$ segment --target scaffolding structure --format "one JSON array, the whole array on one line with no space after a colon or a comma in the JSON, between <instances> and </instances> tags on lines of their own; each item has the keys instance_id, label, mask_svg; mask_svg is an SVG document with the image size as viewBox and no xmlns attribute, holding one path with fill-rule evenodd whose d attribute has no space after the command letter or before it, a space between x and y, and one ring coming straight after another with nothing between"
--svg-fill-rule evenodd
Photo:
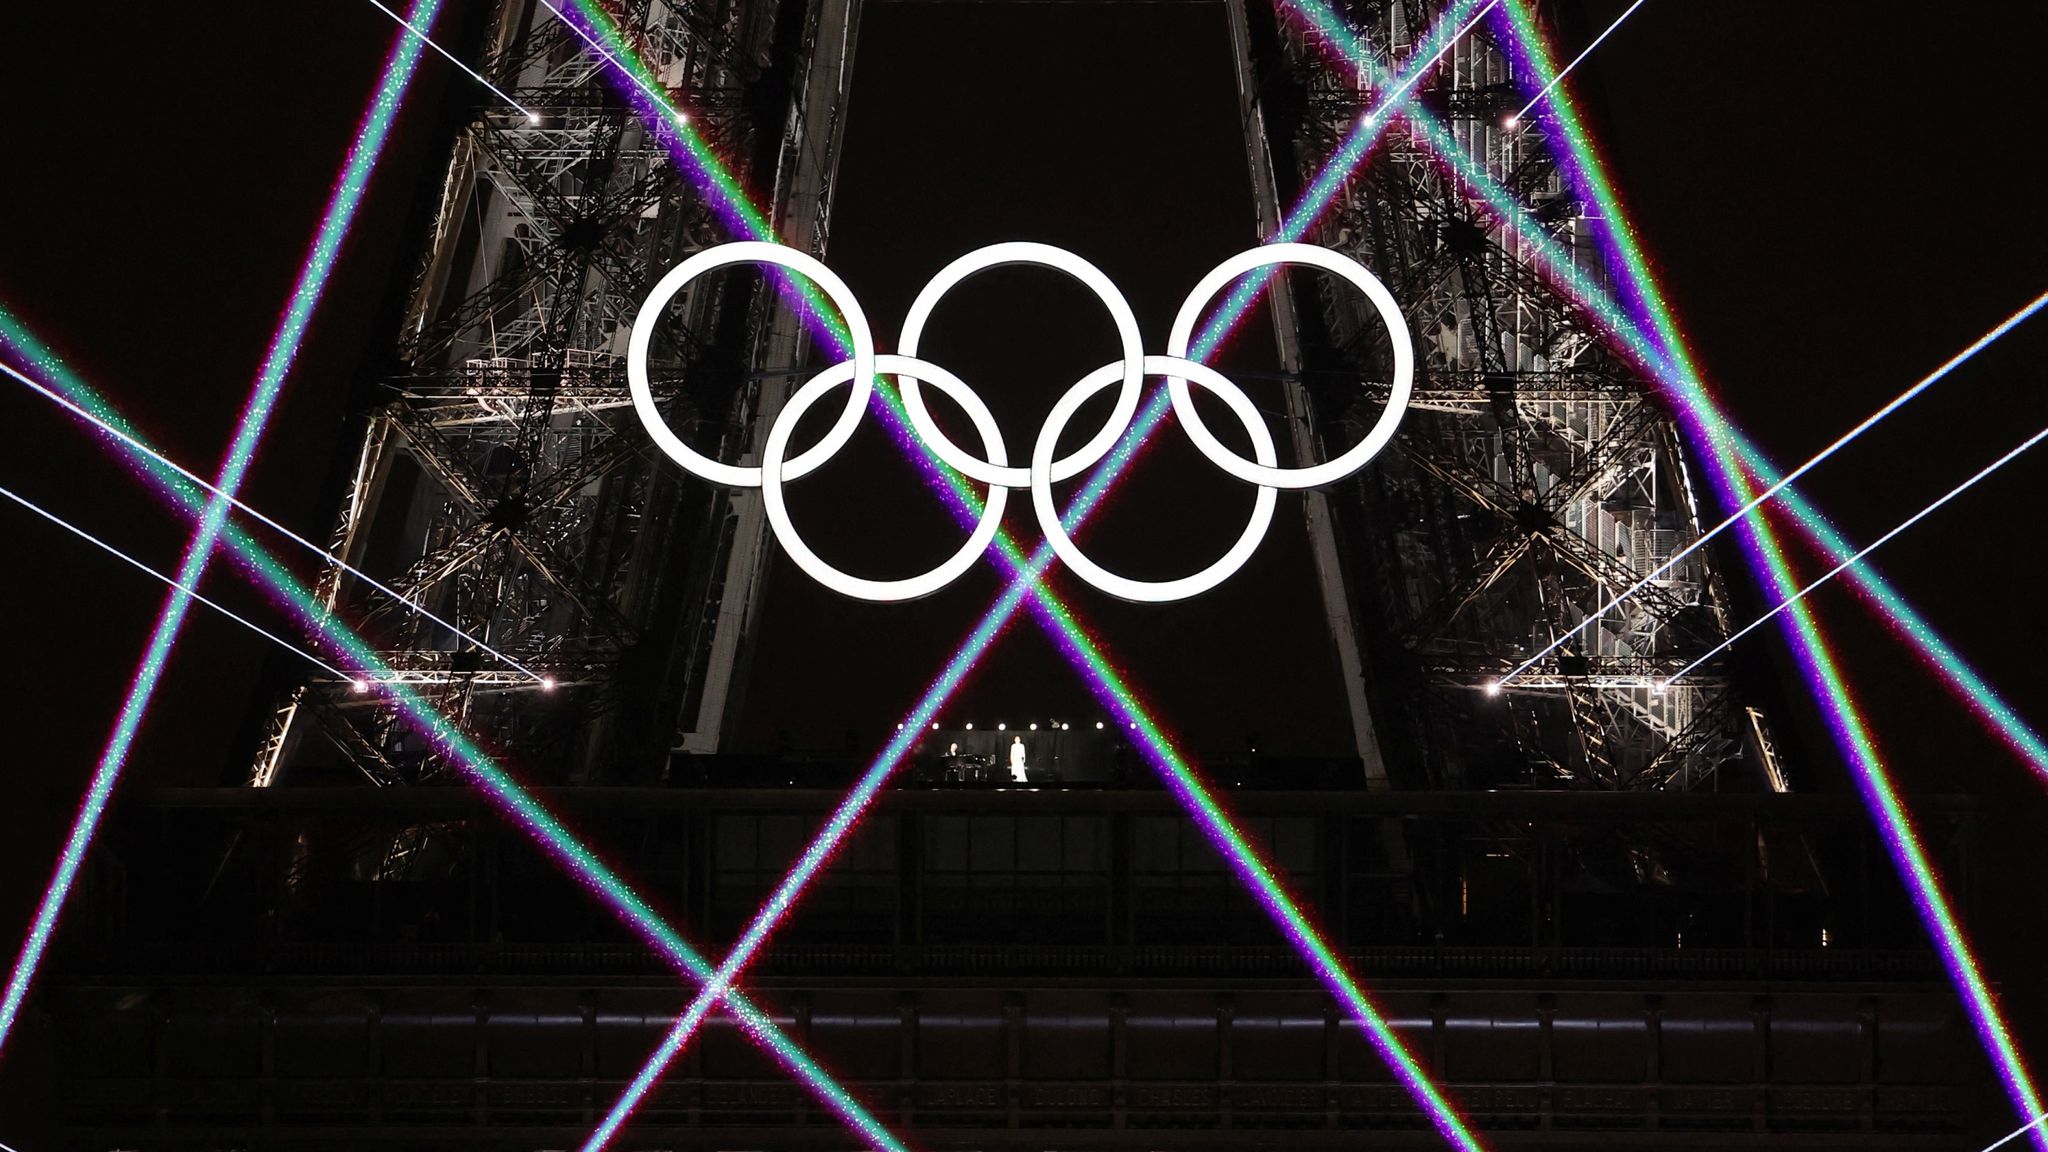
<instances>
[{"instance_id":1,"label":"scaffolding structure","mask_svg":"<svg viewBox=\"0 0 2048 1152\"><path fill-rule=\"evenodd\" d=\"M761 564L764 535L755 501L683 482L656 463L627 394L623 359L631 327L654 275L697 249L729 238L709 199L637 116L580 34L546 2L507 0L494 11L482 70L536 116L505 107L483 107L456 141L382 401L372 413L329 550L535 672L512 667L335 567L319 583L327 605L362 621L386 662L466 732L490 746L519 749L527 771L555 782L624 782L662 772L671 746L715 747ZM782 243L818 253L824 247L854 27L853 0L629 0L609 12L663 87L688 95L692 128L765 204ZM661 320L651 371L672 425L728 458L752 451L805 348L801 333L757 278L730 276L692 286ZM377 785L426 782L444 770L439 753L384 704L346 682L309 679L277 709L249 777L259 787L334 756Z\"/></svg>"},{"instance_id":2,"label":"scaffolding structure","mask_svg":"<svg viewBox=\"0 0 2048 1152\"><path fill-rule=\"evenodd\" d=\"M1236 824L1315 914L1322 937L1489 1146L1926 1149L1972 1129L1979 1070L1953 1057L1970 1035L1852 799L1790 789L1763 713L1713 664L1662 693L1659 684L1728 632L1728 598L1708 552L1694 552L1494 695L1489 686L1700 537L1683 447L1649 386L1529 264L1526 238L1490 221L1398 122L1308 239L1356 257L1396 294L1419 349L1416 386L1398 441L1355 477L1304 496L1310 548L1357 742L1321 781L1248 772L1228 800ZM623 353L653 276L732 233L548 0L495 0L481 69L526 108L481 107L454 143L402 330L343 499L330 550L519 663L473 647L337 567L318 586L409 685L533 784L572 784L547 799L692 937L716 949L740 933L843 798L723 752L770 549L758 493L694 483L656 454L629 401ZM582 1143L694 995L664 953L609 925L589 891L501 824L475 790L423 787L451 774L434 746L348 680L304 680L277 709L245 787L175 790L118 811L89 866L45 1009L54 1057L47 1098L70 1147L555 1149ZM930 788L886 789L746 978L779 1023L910 1145L936 1151L1436 1147L1424 1115L1174 796L1142 787ZM628 41L792 247L824 255L860 0L602 0ZM670 425L707 455L750 465L812 349L797 317L758 274L700 279L660 319L649 368ZM1274 0L1225 0L1262 240L1362 114L1384 99L1281 19ZM640 1110L622 1147L813 1152L857 1141L715 1013ZM1334 457L1383 411L1390 353L1377 315L1350 291L1303 272L1273 282L1288 443L1298 459ZM1416 94L1599 280L1589 223L1536 129L1502 129L1522 90L1484 23L1432 69ZM1345 18L1398 69L1441 15L1442 0L1349 0ZM1965 882L1978 806L1948 800L1928 827Z\"/></svg>"},{"instance_id":3,"label":"scaffolding structure","mask_svg":"<svg viewBox=\"0 0 2048 1152\"><path fill-rule=\"evenodd\" d=\"M1414 130L1397 120L1307 238L1373 267L1399 299L1417 344L1416 387L1396 445L1358 475L1311 497L1308 510L1326 597L1353 698L1380 746L1360 752L1397 787L1694 789L1739 766L1759 786L1782 792L1787 784L1764 720L1711 664L1665 691L1662 682L1728 634L1727 595L1705 549L1665 565L1700 537L1700 512L1677 433L1644 375L1613 354L1579 309L1535 271L1527 238L1494 219L1434 159ZM1231 0L1246 136L1264 238L1354 127L1387 96L1266 0ZM1428 71L1414 93L1597 283L1606 279L1587 212L1561 174L1541 123L1506 124L1523 98L1512 59L1481 20ZM1384 406L1391 354L1383 327L1363 296L1333 280L1293 275L1271 293L1291 382L1287 417L1298 451L1326 458L1354 442ZM1399 70L1447 7L1432 0L1353 0L1340 8L1351 32ZM1501 677L1569 632L1571 638L1495 692ZM1597 609L1654 574L1622 604L1587 623Z\"/></svg>"}]
</instances>

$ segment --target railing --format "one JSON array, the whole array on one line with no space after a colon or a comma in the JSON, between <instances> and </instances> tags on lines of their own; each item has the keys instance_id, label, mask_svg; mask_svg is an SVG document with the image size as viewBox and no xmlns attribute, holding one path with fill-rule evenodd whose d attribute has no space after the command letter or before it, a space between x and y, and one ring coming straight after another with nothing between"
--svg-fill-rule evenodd
<instances>
[{"instance_id":1,"label":"railing","mask_svg":"<svg viewBox=\"0 0 2048 1152\"><path fill-rule=\"evenodd\" d=\"M350 1125L383 1130L495 1125L570 1136L586 1129L625 1086L618 1078L508 1079L481 1076L464 1079L238 1079L102 1078L65 1081L58 1091L73 1132L120 1134L187 1126L286 1128L318 1126L328 1137L345 1135ZM1403 1088L1390 1082L1057 1080L1009 1079L848 1081L848 1087L901 1130L945 1130L949 1137L983 1129L1105 1129L1426 1130L1426 1123ZM1483 1130L1836 1132L1859 1134L1858 1148L1889 1134L1910 1145L1926 1134L1956 1131L1961 1121L1954 1092L1945 1086L1856 1083L1540 1083L1449 1083L1447 1089L1467 1119ZM783 1080L710 1079L676 1075L656 1087L637 1116L636 1129L644 1138L672 1128L739 1129L770 1146L776 1135L837 1126L796 1084Z\"/></svg>"},{"instance_id":2,"label":"railing","mask_svg":"<svg viewBox=\"0 0 2048 1152\"><path fill-rule=\"evenodd\" d=\"M72 950L61 969L73 977L152 980L244 974L295 977L390 975L668 976L670 966L649 947L619 943L510 944L333 942L256 944L209 941ZM1942 974L1934 955L1923 950L1826 949L1792 950L1488 947L1380 947L1348 949L1351 971L1361 979L1509 978L1514 979L1754 979L1836 981L1937 981ZM875 945L771 946L757 960L754 971L783 978L887 976L1193 976L1262 979L1309 978L1296 953L1284 947L1139 945Z\"/></svg>"}]
</instances>

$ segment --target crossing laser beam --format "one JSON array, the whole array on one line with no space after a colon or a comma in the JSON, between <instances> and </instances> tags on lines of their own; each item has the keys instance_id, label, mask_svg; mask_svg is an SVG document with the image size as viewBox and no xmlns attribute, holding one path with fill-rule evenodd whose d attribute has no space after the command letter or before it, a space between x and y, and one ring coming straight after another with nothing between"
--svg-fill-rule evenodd
<instances>
[{"instance_id":1,"label":"crossing laser beam","mask_svg":"<svg viewBox=\"0 0 2048 1152\"><path fill-rule=\"evenodd\" d=\"M2002 740L2042 780L2048 783L2048 744L1918 611L1872 567L1851 568L1846 577L1866 599L1875 612L1909 647L1917 649L1922 659L1957 699L1973 712L1990 733ZM1781 493L1782 506L1794 516L1794 525L1804 531L1829 560L1840 560L1855 549L1796 489ZM1777 471L1744 437L1736 436L1734 443L1753 482L1763 483Z\"/></svg>"},{"instance_id":2,"label":"crossing laser beam","mask_svg":"<svg viewBox=\"0 0 2048 1152\"><path fill-rule=\"evenodd\" d=\"M1990 345L2048 305L2048 292L2044 292L1904 391L1799 466L1792 470L1632 585L1588 614L1581 622L1567 630L1494 683L1493 688L1504 688L1514 679L1594 623L1599 618L1642 590L1726 529L1747 518L1751 512L1783 491L1798 479L1954 371Z\"/></svg>"},{"instance_id":3,"label":"crossing laser beam","mask_svg":"<svg viewBox=\"0 0 2048 1152\"><path fill-rule=\"evenodd\" d=\"M915 741L901 734L869 770L759 913L716 978L701 991L585 1146L586 1152L602 1147L616 1133L704 1017L722 987L729 987L746 961L858 817L867 800ZM1016 577L899 731L916 734L1028 597L1063 649L1073 653L1096 650L1065 608L1039 582L1053 555L1047 546L1027 562L1005 536L997 554ZM1277 886L1260 894L1268 908L1294 909L1295 921L1281 924L1290 941L1311 940L1315 947L1298 944L1306 961L1321 974L1333 975L1332 987L1349 990L1344 1002L1385 1056L1436 1127L1461 1148L1478 1149L1478 1143L1362 995L1331 952ZM1139 443L1164 417L1171 401L1161 389L1066 515L1070 530L1105 495L1110 481L1131 461ZM934 476L942 476L956 490L955 511L966 517L977 512L972 493L949 472L940 473L916 437L891 390L878 385L885 422ZM1375 137L1389 120L1385 114L1471 25L1462 25L1433 52L1411 54L1411 73L1361 125ZM1250 302L1250 293L1232 296L1237 306L1212 319L1195 348L1199 357L1213 351ZM1117 688L1128 727L1157 731L1127 690ZM1330 201L1327 195L1289 216L1301 228ZM1076 664L1091 681L1110 668L1105 660L1091 668L1084 659ZM1243 874L1270 878L1270 872L1252 856ZM1248 853L1251 849L1233 834L1222 847ZM1438 37L1463 16L1447 14L1436 30ZM1187 797L1205 795L1197 783L1178 792ZM1172 773L1177 762L1164 761L1159 766Z\"/></svg>"},{"instance_id":4,"label":"crossing laser beam","mask_svg":"<svg viewBox=\"0 0 2048 1152\"><path fill-rule=\"evenodd\" d=\"M1674 364L1646 316L1657 290L1605 178L1597 171L1598 159L1565 101L1561 137L1569 147L1558 155L1559 165L1579 197L1599 208L1590 218L1607 236L1613 279L1629 296L1633 313L1592 283L1576 261L1427 108L1410 101L1402 117L1422 137L1427 153L1498 221L1548 280L1559 287L1681 406L1697 407L1703 403L1717 421L1721 417L1704 391L1689 400L1690 369ZM2048 743L1875 568L1851 568L1848 578L1909 647L1914 648L1950 691L2044 780L2048 782ZM1289 6L1374 83L1382 66L1369 46L1354 40L1321 0L1298 0ZM1795 488L1780 493L1781 506L1793 515L1793 525L1834 561L1855 550ZM1765 486L1783 474L1739 429L1724 421L1711 427L1711 436L1734 444L1746 474ZM1521 74L1541 77L1545 65L1534 59L1524 41L1540 44L1540 34L1518 9L1507 10L1513 24L1503 44L1521 65ZM1351 173L1326 171L1326 178L1342 181Z\"/></svg>"},{"instance_id":5,"label":"crossing laser beam","mask_svg":"<svg viewBox=\"0 0 2048 1152\"><path fill-rule=\"evenodd\" d=\"M456 721L440 713L378 655L373 648L328 609L322 600L259 543L230 521L226 527L227 542L259 582L346 661L369 671L363 686L379 689L402 717L520 829L534 838L551 859L575 876L680 973L700 981L712 974L712 966L635 892L562 826L548 810L460 731ZM745 997L734 991L725 1002L745 1031L839 1118L885 1152L906 1150L864 1107ZM0 310L0 342L16 350L70 397L104 415L109 422L125 428L127 422L51 351L9 315ZM209 501L199 485L121 440L162 495L195 520L203 516Z\"/></svg>"},{"instance_id":6,"label":"crossing laser beam","mask_svg":"<svg viewBox=\"0 0 2048 1152\"><path fill-rule=\"evenodd\" d=\"M463 61L448 51L403 17L377 0L367 0L372 5L395 21L404 29L480 84L525 116L530 123L540 124L542 118L539 114L527 108Z\"/></svg>"},{"instance_id":7,"label":"crossing laser beam","mask_svg":"<svg viewBox=\"0 0 2048 1152\"><path fill-rule=\"evenodd\" d=\"M2011 450L1819 577L1804 586L1670 676L1662 686L1668 687L1763 624L1772 619L1876 550L2048 437L2047 427Z\"/></svg>"},{"instance_id":8,"label":"crossing laser beam","mask_svg":"<svg viewBox=\"0 0 2048 1152\"><path fill-rule=\"evenodd\" d=\"M194 588L179 584L175 578L159 571L133 556L1 485L0 496L12 501L23 508L161 582L186 593L202 604L281 647L331 673L342 681L360 683L359 679L344 673L316 655L259 625L200 593Z\"/></svg>"},{"instance_id":9,"label":"crossing laser beam","mask_svg":"<svg viewBox=\"0 0 2048 1152\"><path fill-rule=\"evenodd\" d=\"M1670 394L1727 507L1740 506L1753 492L1750 475L1771 476L1767 461L1723 415L1703 388L1656 281L1626 225L1625 216L1565 92L1549 83L1556 71L1535 21L1521 0L1505 0L1506 46L1540 87L1549 84L1557 134L1567 147L1554 152L1574 190L1598 209L1592 216L1607 236L1611 270L1637 312L1632 316L1598 290L1587 290L1584 275L1487 168L1425 108L1409 107L1404 115L1439 163L1534 255L1547 278L1577 287L1568 294ZM2023 1116L2040 1111L2032 1084L1886 774L1861 718L1808 611L1800 604L1787 615L1796 655L1828 717L1831 734L1855 771L1859 791L1885 836L1887 847L2005 1085ZM2044 776L2048 778L2048 747L1964 660L1874 572L1859 567L1849 573L1908 640L1924 654L1950 687ZM1787 596L1795 584L1768 524L1753 516L1741 529L1746 557L1768 586ZM1368 73L1379 67L1374 51L1336 20L1322 0L1287 0L1296 13L1321 13L1320 31L1349 65ZM1798 517L1796 523L1837 558L1848 553L1838 533L1794 491L1786 491L1786 504Z\"/></svg>"},{"instance_id":10,"label":"crossing laser beam","mask_svg":"<svg viewBox=\"0 0 2048 1152\"><path fill-rule=\"evenodd\" d=\"M1179 756L1166 734L1150 718L1101 649L1079 628L1053 627L1048 630L1079 668L1098 700L1140 737L1137 744L1193 821L1209 839L1313 973L1360 1026L1377 1053L1447 1142L1464 1152L1479 1152L1482 1145L1380 1014L1319 931L1187 763ZM1043 617L1053 610L1045 601L1033 599L1033 609Z\"/></svg>"},{"instance_id":11,"label":"crossing laser beam","mask_svg":"<svg viewBox=\"0 0 2048 1152\"><path fill-rule=\"evenodd\" d=\"M1345 184L1378 143L1392 117L1401 112L1412 89L1463 37L1497 6L1499 0L1490 0L1467 20L1460 9L1447 9L1444 19L1464 21L1418 65L1404 66L1405 75L1396 77L1388 94L1347 130L1345 138L1324 163L1299 200L1266 243L1301 241L1323 216ZM1218 348L1279 272L1278 266L1266 266L1241 279L1226 296L1224 305L1213 313L1190 354L1195 360L1205 360Z\"/></svg>"},{"instance_id":12,"label":"crossing laser beam","mask_svg":"<svg viewBox=\"0 0 2048 1152\"><path fill-rule=\"evenodd\" d=\"M1651 329L1644 292L1649 272L1640 255L1612 261L1612 278L1629 293L1634 313L1593 284L1573 259L1460 141L1424 107L1411 103L1402 116L1422 136L1429 155L1507 229L1541 273L1568 296L1679 406L1706 405L1715 420L1723 419L1704 391L1688 400L1690 369L1674 364ZM1906 644L1917 650L1944 685L2037 774L2048 783L2048 744L1980 673L1874 568L1852 568L1847 577ZM1559 165L1582 200L1603 206L1591 219L1608 234L1608 252L1634 251L1632 235L1617 223L1625 219L1603 181L1596 187L1569 150L1558 155ZM1794 526L1831 559L1839 560L1855 550L1796 489L1786 489L1779 497ZM1743 471L1754 483L1767 485L1783 474L1740 429L1725 421L1710 428L1711 437L1731 442L1741 457ZM1527 74L1539 71L1517 38L1507 37L1505 46L1518 55ZM1368 50L1347 58L1367 71L1378 66ZM1566 135L1573 148L1584 145L1589 163L1598 163L1582 136ZM1319 0L1302 0L1304 5L1319 7Z\"/></svg>"},{"instance_id":13,"label":"crossing laser beam","mask_svg":"<svg viewBox=\"0 0 2048 1152\"><path fill-rule=\"evenodd\" d=\"M1539 102L1583 61L1647 0L1636 0L1565 67L1561 70L1521 108L1507 119L1506 123L1509 128L1517 126L1525 114Z\"/></svg>"},{"instance_id":14,"label":"crossing laser beam","mask_svg":"<svg viewBox=\"0 0 2048 1152\"><path fill-rule=\"evenodd\" d=\"M222 468L218 486L230 492L239 488L286 376L303 341L310 319L388 136L397 108L421 58L417 38L400 35L388 55L381 80L361 123L306 260L273 338ZM11 1033L23 1001L146 712L192 598L183 588L197 586L221 535L230 505L215 495L208 503L178 571L179 583L167 600L85 796L0 1003L0 1047ZM430 25L443 0L416 0L411 12L415 23Z\"/></svg>"},{"instance_id":15,"label":"crossing laser beam","mask_svg":"<svg viewBox=\"0 0 2048 1152\"><path fill-rule=\"evenodd\" d=\"M711 969L691 952L675 950L681 941L656 918L651 921L637 911L630 890L620 890L590 872L595 860L560 828L534 823L520 806L519 794L503 792L490 761L465 741L451 742L453 724L433 712L366 648L324 611L323 606L274 561L267 564L266 578L288 594L311 625L366 656L365 664L378 669L376 684L390 693L411 722L467 774L483 773L482 783L493 798L508 802L515 820L539 837L555 859L588 882L653 945L701 980ZM852 1129L884 1149L900 1150L902 1145L829 1076L745 1000L727 998L745 1028ZM766 229L765 222L737 192L737 182L720 168L712 173L727 196L728 217L752 215L754 228ZM63 374L62 365L18 328L11 334L0 326L0 335L37 349L29 358L44 369ZM226 532L252 563L263 564L268 555L229 524ZM176 496L196 498L196 493L178 489L183 477L157 475L161 485ZM717 159L706 150L701 156L715 167ZM81 399L90 393L76 381Z\"/></svg>"},{"instance_id":16,"label":"crossing laser beam","mask_svg":"<svg viewBox=\"0 0 2048 1152\"><path fill-rule=\"evenodd\" d=\"M546 678L510 656L434 612L257 509L227 489L213 483L147 445L130 432L0 360L0 371L129 447L182 476L290 540L383 593L416 614L438 625L542 685Z\"/></svg>"},{"instance_id":17,"label":"crossing laser beam","mask_svg":"<svg viewBox=\"0 0 2048 1152\"><path fill-rule=\"evenodd\" d=\"M2030 1077L1898 795L1812 614L1802 603L1785 616L1794 653L1821 703L1833 736L1852 767L1858 790L1881 830L1894 863L1913 896L1916 907L2020 1116L2032 1116L2043 1111ZM1696 442L1713 450L1702 453L1707 470L1729 506L1740 504L1752 489L1730 435L1716 439L1711 433L1733 427L1707 395L1658 284L1623 220L1622 209L1564 89L1553 86L1549 101L1567 146L1561 164L1591 196L1628 284L1675 371L1673 380ZM1740 533L1753 565L1779 597L1789 595L1796 583L1767 523L1753 517ZM1542 37L1523 0L1503 0L1513 42L1540 80L1555 73ZM2036 1145L2048 1150L2048 1142L2036 1135Z\"/></svg>"},{"instance_id":18,"label":"crossing laser beam","mask_svg":"<svg viewBox=\"0 0 2048 1152\"><path fill-rule=\"evenodd\" d=\"M610 64L654 102L664 105L671 104L670 98L642 74L645 70L630 67L601 43L577 21L573 20L550 0L538 1L563 24L577 34L605 63ZM675 124L686 125L690 122L687 113L670 107L669 116ZM580 13L589 21L592 17L591 10L585 7ZM596 27L602 28L607 25L593 22ZM628 58L634 55L627 49Z\"/></svg>"},{"instance_id":19,"label":"crossing laser beam","mask_svg":"<svg viewBox=\"0 0 2048 1152\"><path fill-rule=\"evenodd\" d=\"M2044 1113L1985 1147L1981 1152L1992 1152L2008 1143L2048 1122L2048 1113Z\"/></svg>"}]
</instances>

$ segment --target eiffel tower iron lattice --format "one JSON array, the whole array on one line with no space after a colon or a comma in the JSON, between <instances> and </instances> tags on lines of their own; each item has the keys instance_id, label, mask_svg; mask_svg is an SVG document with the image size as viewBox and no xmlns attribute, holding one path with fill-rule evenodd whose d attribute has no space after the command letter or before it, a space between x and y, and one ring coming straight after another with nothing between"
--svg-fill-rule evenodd
<instances>
[{"instance_id":1,"label":"eiffel tower iron lattice","mask_svg":"<svg viewBox=\"0 0 2048 1152\"><path fill-rule=\"evenodd\" d=\"M560 22L500 23L488 68L547 118L537 127L478 121L460 141L389 406L371 425L334 551L364 556L379 508L409 507L429 544L395 584L555 674L572 704L538 720L468 653L427 647L414 623L372 600L370 623L387 631L380 663L435 685L430 712L524 754L554 779L621 779L682 713L684 733L714 744L762 545L758 512L694 499L662 478L617 418L625 392L615 350L649 266L713 238L715 212L677 185L660 149L597 88L596 71ZM1632 368L1604 352L1605 336L1547 287L1407 137L1398 137L1367 179L1348 184L1326 235L1354 240L1366 262L1401 269L1403 304L1439 319L1429 381L1416 395L1435 423L1404 441L1401 474L1359 481L1358 505L1394 516L1391 544L1327 502L1312 505L1326 605L1353 630L1348 677L1391 650L1415 667L1391 714L1370 713L1362 685L1351 696L1364 759L1388 777L1381 741L1410 749L1391 769L1471 786L1503 758L1472 734L1490 727L1474 679L1605 591L1626 586L1699 530L1679 443ZM1685 789L1745 763L1784 787L1769 730L1726 682L1689 676L1694 695L1659 701L1637 693L1695 646L1726 634L1719 578L1704 558L1654 590L1616 629L1533 675L1497 730L1554 784ZM765 158L773 131L748 121L749 93L778 67L815 73L818 37L850 34L851 13L825 5L794 30L749 25L738 8L716 29L659 5L628 32L657 75L705 82L693 121L710 140ZM790 317L773 318L765 293L693 297L669 335L690 388L686 424L736 448L772 414L774 366L794 362L802 337ZM1273 290L1292 372L1289 425L1302 456L1339 437L1371 399L1379 352L1344 302L1299 280ZM332 685L306 684L280 714L253 777L264 785L303 755L311 715L354 767L382 786L421 782L478 757L473 746L405 735L423 716L419 704L363 709ZM1305 114L1296 139L1268 124L1248 142L1271 226L1289 173L1269 160L1271 143L1286 140L1305 163L1340 147L1364 90L1316 94L1336 73L1232 4L1254 125L1272 108L1276 77L1307 74L1306 107L1328 113L1319 137ZM1265 869L1081 633L1067 627L1077 663L1093 667L1106 705L1146 730L1146 746L1250 883ZM1481 126L1514 69L1509 53L1483 36L1453 54L1446 80L1417 95ZM784 235L821 249L830 181L830 131L822 154L783 155ZM1559 174L1526 156L1507 165L1503 183L1539 206L1567 200ZM784 77L813 124L835 117L845 75ZM1401 607L1390 636L1356 615L1346 587L1376 581ZM636 661L679 650L692 654L638 699L625 682ZM1423 4L1386 12L1390 48L1421 39ZM1036 569L1022 566L1005 611L1059 612L1035 593ZM1583 207L1566 204L1550 222L1591 265L1592 241L1572 233ZM1292 904L1296 944L1343 969ZM331 571L318 591L329 610L362 595ZM659 561L687 553L693 565L677 589ZM1452 1140L1471 1141L1447 1110L1436 1118ZM402 872L416 843L380 855ZM1454 521L1487 517L1492 535Z\"/></svg>"}]
</instances>

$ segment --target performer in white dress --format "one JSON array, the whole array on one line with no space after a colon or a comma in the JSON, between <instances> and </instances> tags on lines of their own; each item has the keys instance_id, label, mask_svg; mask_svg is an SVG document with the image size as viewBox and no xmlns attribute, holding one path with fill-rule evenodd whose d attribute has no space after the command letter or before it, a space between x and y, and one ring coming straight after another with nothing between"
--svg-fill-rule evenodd
<instances>
[{"instance_id":1,"label":"performer in white dress","mask_svg":"<svg viewBox=\"0 0 2048 1152\"><path fill-rule=\"evenodd\" d=\"M1026 765L1025 763L1026 751L1020 736L1015 736L1010 748L1009 757L1009 765L1014 783L1027 783Z\"/></svg>"}]
</instances>

